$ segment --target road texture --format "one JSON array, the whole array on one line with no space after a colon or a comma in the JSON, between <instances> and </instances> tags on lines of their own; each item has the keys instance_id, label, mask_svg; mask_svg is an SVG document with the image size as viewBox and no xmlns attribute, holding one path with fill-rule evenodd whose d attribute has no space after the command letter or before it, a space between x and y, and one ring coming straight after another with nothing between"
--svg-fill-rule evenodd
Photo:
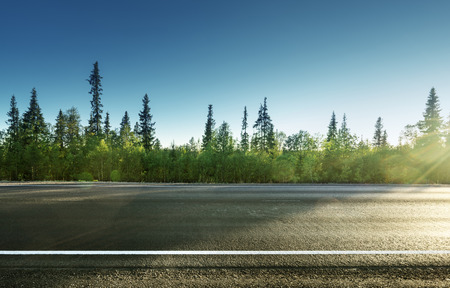
<instances>
[{"instance_id":1,"label":"road texture","mask_svg":"<svg viewBox=\"0 0 450 288\"><path fill-rule=\"evenodd\" d=\"M180 286L265 287L277 286L296 287L450 287L450 254L437 252L420 254L413 251L450 251L450 186L358 185L218 185L75 183L2 183L0 187L0 250L5 251L214 251L310 251L310 255L0 255L0 286L111 286L165 287ZM316 255L313 251L335 251L336 255ZM405 251L405 254L390 254L385 251ZM352 254L356 251L373 251L366 254Z\"/></svg>"}]
</instances>

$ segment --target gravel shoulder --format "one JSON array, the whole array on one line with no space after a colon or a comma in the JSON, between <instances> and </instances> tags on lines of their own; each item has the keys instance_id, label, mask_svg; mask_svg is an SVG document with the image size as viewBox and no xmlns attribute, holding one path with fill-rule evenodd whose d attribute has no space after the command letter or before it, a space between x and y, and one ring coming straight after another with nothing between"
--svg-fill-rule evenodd
<instances>
[{"instance_id":1,"label":"gravel shoulder","mask_svg":"<svg viewBox=\"0 0 450 288\"><path fill-rule=\"evenodd\" d=\"M290 269L0 269L0 287L450 287L450 267L402 268L390 268L377 267L373 268L324 268Z\"/></svg>"}]
</instances>

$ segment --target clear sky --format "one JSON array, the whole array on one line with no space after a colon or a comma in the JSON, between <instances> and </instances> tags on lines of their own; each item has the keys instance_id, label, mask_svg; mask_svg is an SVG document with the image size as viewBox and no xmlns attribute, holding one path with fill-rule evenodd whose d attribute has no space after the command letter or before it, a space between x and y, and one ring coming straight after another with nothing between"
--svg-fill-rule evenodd
<instances>
[{"instance_id":1,"label":"clear sky","mask_svg":"<svg viewBox=\"0 0 450 288\"><path fill-rule=\"evenodd\" d=\"M154 1L44 1L4 0L0 5L0 129L5 129L11 94L16 96L21 114L27 109L32 88L36 88L46 122L54 123L59 110L74 106L79 110L83 125L87 125L90 109L90 88L87 81L94 62L98 61L104 89L102 99L104 114L110 112L113 127L117 128L126 109L134 126L142 106L142 96L149 93L151 110L156 124L156 135L164 146L187 143L191 137L201 138L205 126L208 104L213 104L216 127L223 121L229 122L235 138L239 136L244 106L248 109L250 126L256 120L258 108L266 96L270 115L276 129L289 135L300 130L325 134L333 109L340 122L345 112L352 133L372 139L376 118L382 117L391 143L397 144L400 132L405 125L415 123L421 119L430 88L436 87L445 119L450 112L450 1L379 0L375 1L316 0L274 1L255 0L197 1L184 0Z\"/></svg>"}]
</instances>

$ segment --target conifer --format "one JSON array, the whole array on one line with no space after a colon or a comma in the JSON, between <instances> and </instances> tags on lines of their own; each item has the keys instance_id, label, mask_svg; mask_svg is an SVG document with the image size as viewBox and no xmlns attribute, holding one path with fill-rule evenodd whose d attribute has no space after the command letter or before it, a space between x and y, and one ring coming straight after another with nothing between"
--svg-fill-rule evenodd
<instances>
[{"instance_id":1,"label":"conifer","mask_svg":"<svg viewBox=\"0 0 450 288\"><path fill-rule=\"evenodd\" d=\"M91 86L91 90L88 92L92 95L91 106L91 114L89 122L89 132L93 134L98 136L102 134L101 122L102 118L102 114L103 110L102 109L103 105L101 103L101 96L103 91L101 81L102 77L100 75L98 66L98 62L94 62L94 67L88 80L87 80Z\"/></svg>"}]
</instances>

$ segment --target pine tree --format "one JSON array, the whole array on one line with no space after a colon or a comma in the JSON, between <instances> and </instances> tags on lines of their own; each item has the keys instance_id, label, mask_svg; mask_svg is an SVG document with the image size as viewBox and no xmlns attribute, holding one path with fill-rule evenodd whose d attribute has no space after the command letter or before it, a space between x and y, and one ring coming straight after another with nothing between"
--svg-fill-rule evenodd
<instances>
[{"instance_id":1,"label":"pine tree","mask_svg":"<svg viewBox=\"0 0 450 288\"><path fill-rule=\"evenodd\" d=\"M64 147L64 143L66 131L66 120L64 115L61 109L60 108L58 115L56 119L55 132L55 140L54 138L55 143L60 149L61 151Z\"/></svg>"},{"instance_id":2,"label":"pine tree","mask_svg":"<svg viewBox=\"0 0 450 288\"><path fill-rule=\"evenodd\" d=\"M37 93L35 88L33 88L31 93L31 97L29 106L28 110L24 113L22 123L23 128L26 136L25 139L25 144L28 144L32 142L38 143L41 137L45 135L46 131L46 125L42 114L41 109L37 101Z\"/></svg>"},{"instance_id":3,"label":"pine tree","mask_svg":"<svg viewBox=\"0 0 450 288\"><path fill-rule=\"evenodd\" d=\"M101 122L102 118L102 114L103 110L102 109L103 105L101 103L101 97L103 89L102 90L101 80L102 78L99 73L98 62L94 62L94 67L88 80L87 80L91 86L91 89L89 93L93 97L91 101L91 116L89 122L89 132L93 134L98 136L102 134Z\"/></svg>"},{"instance_id":4,"label":"pine tree","mask_svg":"<svg viewBox=\"0 0 450 288\"><path fill-rule=\"evenodd\" d=\"M383 135L381 139L381 145L382 147L386 147L388 143L387 142L387 138L388 136L386 130L384 130L383 133Z\"/></svg>"},{"instance_id":5,"label":"pine tree","mask_svg":"<svg viewBox=\"0 0 450 288\"><path fill-rule=\"evenodd\" d=\"M328 125L327 142L329 142L332 140L336 140L337 132L337 124L336 117L334 111L333 111L329 126Z\"/></svg>"},{"instance_id":6,"label":"pine tree","mask_svg":"<svg viewBox=\"0 0 450 288\"><path fill-rule=\"evenodd\" d=\"M340 145L347 150L350 148L351 144L351 138L350 131L347 125L347 120L346 115L344 112L343 119L341 125L341 127L338 132L339 145Z\"/></svg>"},{"instance_id":7,"label":"pine tree","mask_svg":"<svg viewBox=\"0 0 450 288\"><path fill-rule=\"evenodd\" d=\"M140 135L140 129L139 122L135 122L135 124L133 130L134 135L137 137Z\"/></svg>"},{"instance_id":8,"label":"pine tree","mask_svg":"<svg viewBox=\"0 0 450 288\"><path fill-rule=\"evenodd\" d=\"M263 141L262 130L261 128L263 119L263 107L261 103L259 110L258 111L258 117L253 126L253 129L256 129L256 131L254 131L251 141L251 146L253 150L261 150L261 142Z\"/></svg>"},{"instance_id":9,"label":"pine tree","mask_svg":"<svg viewBox=\"0 0 450 288\"><path fill-rule=\"evenodd\" d=\"M126 110L125 113L120 124L120 135L122 135L126 134L130 132L130 119Z\"/></svg>"},{"instance_id":10,"label":"pine tree","mask_svg":"<svg viewBox=\"0 0 450 288\"><path fill-rule=\"evenodd\" d=\"M123 144L127 143L130 139L131 133L130 119L127 111L125 111L125 113L120 124L120 128L119 133L121 138L122 144Z\"/></svg>"},{"instance_id":11,"label":"pine tree","mask_svg":"<svg viewBox=\"0 0 450 288\"><path fill-rule=\"evenodd\" d=\"M275 136L274 129L271 118L268 113L267 100L267 96L264 99L264 104L260 106L258 113L258 118L255 122L253 128L256 128L256 132L252 140L252 145L256 148L261 151L265 151L267 152L275 147Z\"/></svg>"},{"instance_id":12,"label":"pine tree","mask_svg":"<svg viewBox=\"0 0 450 288\"><path fill-rule=\"evenodd\" d=\"M220 153L227 154L232 152L233 150L233 142L232 135L230 129L230 128L227 122L223 121L217 133L217 141L216 139L217 145L217 149Z\"/></svg>"},{"instance_id":13,"label":"pine tree","mask_svg":"<svg viewBox=\"0 0 450 288\"><path fill-rule=\"evenodd\" d=\"M440 108L439 99L437 95L434 86L430 91L427 101L426 106L425 112L423 114L424 120L419 122L418 126L422 133L429 135L435 135L439 133L442 126L442 119L440 115L441 110Z\"/></svg>"},{"instance_id":14,"label":"pine tree","mask_svg":"<svg viewBox=\"0 0 450 288\"><path fill-rule=\"evenodd\" d=\"M104 123L104 132L106 139L108 139L110 135L111 129L110 119L109 112L107 112L106 115Z\"/></svg>"},{"instance_id":15,"label":"pine tree","mask_svg":"<svg viewBox=\"0 0 450 288\"><path fill-rule=\"evenodd\" d=\"M24 114L22 118L23 139L24 151L22 164L24 169L23 174L24 179L29 180L33 180L40 179L44 174L43 159L45 150L43 145L47 139L48 133L46 124L37 100L37 94L35 88L32 88L30 103L28 110Z\"/></svg>"},{"instance_id":16,"label":"pine tree","mask_svg":"<svg viewBox=\"0 0 450 288\"><path fill-rule=\"evenodd\" d=\"M207 121L205 125L205 130L202 141L202 150L205 150L212 144L214 136L214 131L215 121L213 118L213 105L210 104L208 107Z\"/></svg>"},{"instance_id":17,"label":"pine tree","mask_svg":"<svg viewBox=\"0 0 450 288\"><path fill-rule=\"evenodd\" d=\"M145 94L142 101L143 103L143 108L141 112L140 110L139 116L140 124L139 135L141 135L142 139L143 140L141 140L145 150L148 151L152 149L154 144L155 138L154 133L155 135L155 127L154 129L155 122L152 122L152 115L150 114L149 99L148 95L146 94Z\"/></svg>"},{"instance_id":18,"label":"pine tree","mask_svg":"<svg viewBox=\"0 0 450 288\"><path fill-rule=\"evenodd\" d=\"M19 111L17 107L17 103L14 94L11 98L10 106L10 110L7 114L8 118L6 124L8 124L7 133L7 149L6 154L4 160L5 167L8 172L9 180L18 180L19 176L19 168L21 161L21 155L20 130L20 120Z\"/></svg>"},{"instance_id":19,"label":"pine tree","mask_svg":"<svg viewBox=\"0 0 450 288\"><path fill-rule=\"evenodd\" d=\"M81 125L80 127L80 116L77 109L78 108L72 107L66 111L64 116L66 120L66 125L67 129L65 137L66 139L65 141L68 145L77 144L80 136Z\"/></svg>"},{"instance_id":20,"label":"pine tree","mask_svg":"<svg viewBox=\"0 0 450 288\"><path fill-rule=\"evenodd\" d=\"M249 136L247 132L248 123L247 118L248 117L246 105L244 108L244 115L242 120L241 139L241 148L244 153L245 153L248 151L249 147Z\"/></svg>"},{"instance_id":21,"label":"pine tree","mask_svg":"<svg viewBox=\"0 0 450 288\"><path fill-rule=\"evenodd\" d=\"M10 109L7 115L9 117L6 123L7 125L8 123L7 133L9 141L9 143L10 147L15 141L16 143L19 139L20 121L19 111L17 107L17 104L16 99L14 95L12 95L10 103Z\"/></svg>"},{"instance_id":22,"label":"pine tree","mask_svg":"<svg viewBox=\"0 0 450 288\"><path fill-rule=\"evenodd\" d=\"M375 147L380 147L382 146L383 138L383 128L382 119L383 118L379 117L378 118L375 125L375 131L373 139L373 142L372 142Z\"/></svg>"}]
</instances>

